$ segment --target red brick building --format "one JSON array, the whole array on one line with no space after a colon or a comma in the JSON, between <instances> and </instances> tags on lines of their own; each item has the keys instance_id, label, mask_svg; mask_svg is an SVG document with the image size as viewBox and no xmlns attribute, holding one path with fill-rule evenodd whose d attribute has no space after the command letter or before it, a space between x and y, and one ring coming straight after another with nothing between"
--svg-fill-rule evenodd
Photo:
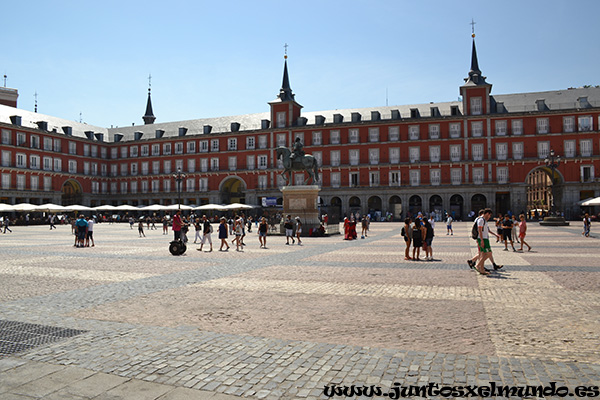
<instances>
[{"instance_id":1,"label":"red brick building","mask_svg":"<svg viewBox=\"0 0 600 400\"><path fill-rule=\"evenodd\" d=\"M471 211L487 206L498 212L548 209L550 172L544 161L552 149L562 159L556 172L555 203L570 217L579 214L578 200L600 195L598 172L600 168L600 88L590 87L531 93L492 95L492 86L481 73L473 40L471 68L459 91L462 101L315 112L303 112L290 87L287 60L284 64L283 83L278 96L263 113L162 123L155 123L149 91L144 125L105 129L22 110L10 105L0 105L0 177L0 202L15 204L20 202L98 205L127 203L135 205L170 204L177 201L176 185L173 175L179 168L186 176L182 183L182 200L187 204L243 202L260 206L263 197L280 198L282 181L274 150L279 146L290 147L297 137L301 138L305 151L316 157L320 164L321 203L336 213L393 212L396 216L410 212L452 212L456 218L464 218ZM304 178L297 173L295 183Z\"/></svg>"}]
</instances>

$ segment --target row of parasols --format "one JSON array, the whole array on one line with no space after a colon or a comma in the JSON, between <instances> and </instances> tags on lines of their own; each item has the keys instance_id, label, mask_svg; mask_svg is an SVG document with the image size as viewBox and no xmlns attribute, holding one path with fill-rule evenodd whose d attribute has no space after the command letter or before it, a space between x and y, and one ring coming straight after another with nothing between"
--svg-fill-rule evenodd
<instances>
[{"instance_id":1,"label":"row of parasols","mask_svg":"<svg viewBox=\"0 0 600 400\"><path fill-rule=\"evenodd\" d=\"M103 205L95 207L89 207L81 205L75 205L63 206L50 203L39 205L35 205L28 203L21 203L12 205L0 203L0 212L48 212L52 213L67 212L101 211L112 212L135 211L143 212L154 211L170 211L183 210L206 211L212 210L217 211L229 211L251 209L255 208L255 206L240 203L236 203L225 205L211 204L207 204L199 206L193 206L181 204L163 205L157 204L146 206L138 207L126 204L118 206L107 205Z\"/></svg>"}]
</instances>

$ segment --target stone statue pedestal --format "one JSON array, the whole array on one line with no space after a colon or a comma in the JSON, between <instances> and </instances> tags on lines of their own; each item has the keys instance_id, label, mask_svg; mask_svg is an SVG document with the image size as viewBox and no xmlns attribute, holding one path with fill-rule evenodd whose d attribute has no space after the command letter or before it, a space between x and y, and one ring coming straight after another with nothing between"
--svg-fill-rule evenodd
<instances>
[{"instance_id":1,"label":"stone statue pedestal","mask_svg":"<svg viewBox=\"0 0 600 400\"><path fill-rule=\"evenodd\" d=\"M320 227L318 203L318 196L320 189L318 185L304 185L300 186L286 186L281 189L283 196L283 220L289 214L294 219L299 216L302 224L302 236L308 236L311 229L317 229ZM281 227L283 235L285 233L282 223Z\"/></svg>"},{"instance_id":2,"label":"stone statue pedestal","mask_svg":"<svg viewBox=\"0 0 600 400\"><path fill-rule=\"evenodd\" d=\"M568 226L571 224L570 223L566 221L564 217L546 217L541 221L538 223L542 226Z\"/></svg>"}]
</instances>

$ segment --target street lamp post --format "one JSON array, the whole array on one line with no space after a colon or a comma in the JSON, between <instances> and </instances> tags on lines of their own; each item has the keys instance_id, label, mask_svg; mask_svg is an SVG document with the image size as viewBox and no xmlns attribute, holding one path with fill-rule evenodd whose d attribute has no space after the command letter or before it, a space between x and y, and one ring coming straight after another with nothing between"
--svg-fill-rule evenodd
<instances>
[{"instance_id":1,"label":"street lamp post","mask_svg":"<svg viewBox=\"0 0 600 400\"><path fill-rule=\"evenodd\" d=\"M554 150L551 149L549 155L544 160L546 167L550 169L551 173L550 180L551 178L550 199L550 205L549 216L545 217L540 223L540 225L551 226L564 226L569 225L569 222L566 222L564 218L560 215L553 216L554 201L555 183L556 185L555 172L561 162L561 157L555 154Z\"/></svg>"},{"instance_id":2,"label":"street lamp post","mask_svg":"<svg viewBox=\"0 0 600 400\"><path fill-rule=\"evenodd\" d=\"M181 168L179 167L176 174L173 174L173 178L174 178L177 184L178 200L178 210L180 210L181 202L181 183L184 178L185 180L186 175L182 173Z\"/></svg>"},{"instance_id":3,"label":"street lamp post","mask_svg":"<svg viewBox=\"0 0 600 400\"><path fill-rule=\"evenodd\" d=\"M186 244L180 239L170 242L169 250L172 255L182 255L186 250ZM178 168L176 174L173 174L173 178L174 178L177 184L178 202L178 214L181 209L181 183L183 179L185 179L186 175L182 173L181 168Z\"/></svg>"}]
</instances>

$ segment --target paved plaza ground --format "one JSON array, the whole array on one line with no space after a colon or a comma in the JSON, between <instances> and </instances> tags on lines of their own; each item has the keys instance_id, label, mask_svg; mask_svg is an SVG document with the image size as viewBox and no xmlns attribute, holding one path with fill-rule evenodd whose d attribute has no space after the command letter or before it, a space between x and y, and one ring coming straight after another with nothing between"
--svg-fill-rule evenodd
<instances>
[{"instance_id":1,"label":"paved plaza ground","mask_svg":"<svg viewBox=\"0 0 600 400\"><path fill-rule=\"evenodd\" d=\"M47 226L13 227L13 233L0 234L0 399L231 399L235 398L304 399L328 398L322 393L325 385L377 385L386 391L396 382L406 385L484 385L492 381L504 385L544 385L553 380L568 387L600 385L600 239L582 237L579 222L567 227L542 227L530 222L527 240L533 246L532 252L501 251L505 246L492 242L496 262L506 267L486 278L467 268L466 260L476 253L475 242L467 236L472 223L454 223L454 236L447 236L445 226L438 222L434 244L434 261L405 261L400 223L373 223L368 238L345 242L342 236L303 239L303 246L285 244L285 237L268 236L266 249L260 249L255 228L246 238L244 252L219 252L216 239L213 252L199 252L191 242L185 256L170 256L167 245L172 235L162 235L161 230L147 230L145 239L127 224L97 224L95 230L95 248L74 248L70 226L49 231Z\"/></svg>"}]
</instances>

